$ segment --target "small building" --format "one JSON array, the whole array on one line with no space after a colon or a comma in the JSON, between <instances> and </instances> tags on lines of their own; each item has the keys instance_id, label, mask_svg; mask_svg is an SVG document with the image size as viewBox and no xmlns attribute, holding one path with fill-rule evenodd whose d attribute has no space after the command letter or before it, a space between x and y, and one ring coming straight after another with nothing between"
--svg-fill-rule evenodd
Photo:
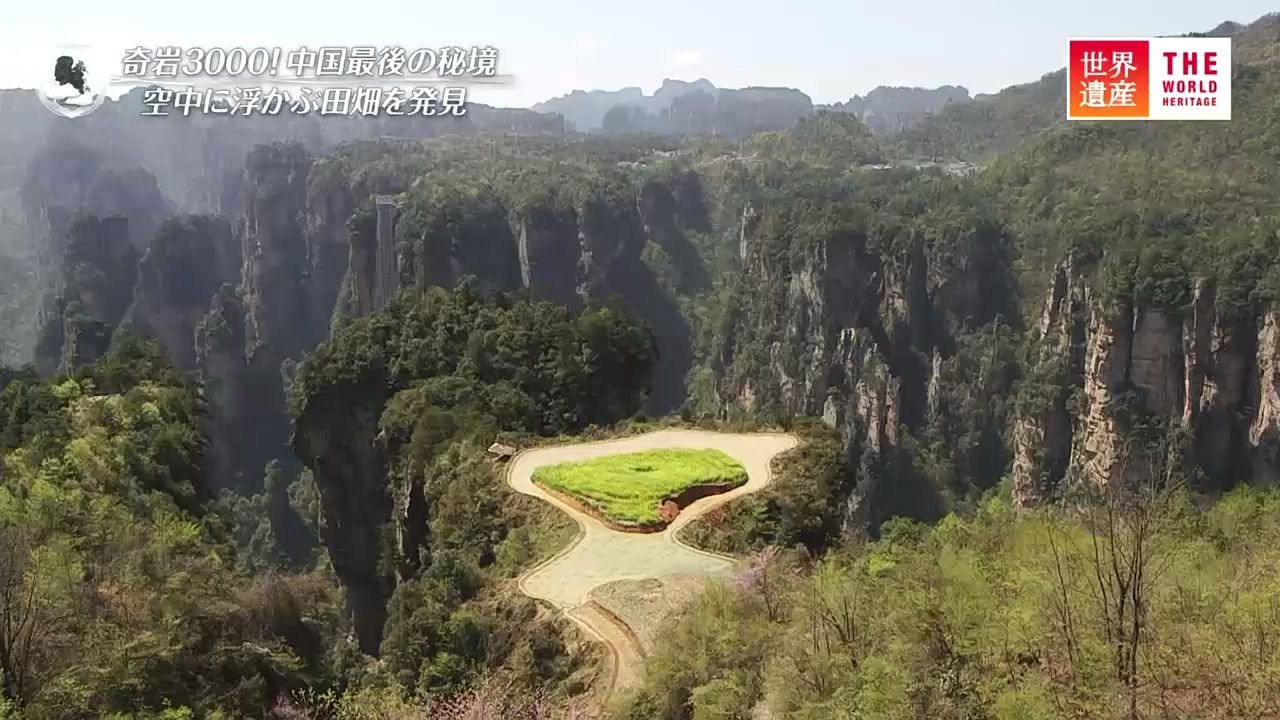
<instances>
[{"instance_id":1,"label":"small building","mask_svg":"<svg viewBox=\"0 0 1280 720\"><path fill-rule=\"evenodd\" d=\"M487 452L495 456L495 458L501 461L506 460L516 454L517 450L510 446L495 442L488 448Z\"/></svg>"}]
</instances>

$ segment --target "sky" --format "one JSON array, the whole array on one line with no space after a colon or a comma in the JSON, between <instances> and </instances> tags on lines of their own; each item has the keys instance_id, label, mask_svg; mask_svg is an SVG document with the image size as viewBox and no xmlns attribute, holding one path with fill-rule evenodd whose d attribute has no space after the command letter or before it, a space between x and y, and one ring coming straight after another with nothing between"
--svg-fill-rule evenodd
<instances>
[{"instance_id":1,"label":"sky","mask_svg":"<svg viewBox=\"0 0 1280 720\"><path fill-rule=\"evenodd\" d=\"M842 0L767 2L760 0L491 0L487 1L395 0L279 2L268 0L225 0L177 3L170 0L62 0L52 5L26 0L0 0L0 87L37 87L49 72L49 49L60 44L88 46L104 57L134 46L267 47L390 45L425 47L488 45L500 50L499 72L513 77L508 84L472 89L471 99L499 106L523 107L577 89L615 89L636 85L651 93L665 78L708 79L720 87L783 86L799 88L819 103L842 101L880 85L933 86L956 83L976 92L994 92L1009 85L1029 81L1066 64L1066 39L1072 36L1147 36L1207 30L1227 19L1247 23L1277 8L1255 0L1187 1L1073 0L1048 3L1019 0Z\"/></svg>"}]
</instances>

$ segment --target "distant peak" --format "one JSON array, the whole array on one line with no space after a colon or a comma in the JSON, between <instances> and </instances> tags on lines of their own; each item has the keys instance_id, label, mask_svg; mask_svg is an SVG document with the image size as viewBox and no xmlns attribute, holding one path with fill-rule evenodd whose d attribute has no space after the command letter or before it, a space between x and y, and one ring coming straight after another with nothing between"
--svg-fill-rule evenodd
<instances>
[{"instance_id":1,"label":"distant peak","mask_svg":"<svg viewBox=\"0 0 1280 720\"><path fill-rule=\"evenodd\" d=\"M1207 36L1212 37L1229 37L1238 34L1244 30L1245 26L1237 22L1227 20L1221 23L1204 34Z\"/></svg>"},{"instance_id":2,"label":"distant peak","mask_svg":"<svg viewBox=\"0 0 1280 720\"><path fill-rule=\"evenodd\" d=\"M693 81L687 81L668 78L663 80L659 90L680 89L694 88L708 90L715 90L716 86L706 78L700 78Z\"/></svg>"}]
</instances>

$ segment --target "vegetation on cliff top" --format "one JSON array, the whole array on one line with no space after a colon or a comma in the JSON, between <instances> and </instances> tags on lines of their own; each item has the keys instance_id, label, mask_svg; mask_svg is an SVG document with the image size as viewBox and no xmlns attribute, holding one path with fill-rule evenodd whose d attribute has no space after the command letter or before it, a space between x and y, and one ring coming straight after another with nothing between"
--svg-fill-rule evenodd
<instances>
[{"instance_id":1,"label":"vegetation on cliff top","mask_svg":"<svg viewBox=\"0 0 1280 720\"><path fill-rule=\"evenodd\" d=\"M453 292L438 288L402 291L383 311L341 325L301 366L291 390L295 423L294 445L314 476L325 524L346 528L342 534L325 536L332 554L344 560L334 568L349 596L378 597L377 604L352 604L360 644L382 651L388 680L403 693L422 698L457 691L491 670L512 673L521 681L580 694L591 659L565 647L563 622L544 617L527 598L517 600L497 582L516 571L546 547L544 536L560 532L565 518L548 518L547 508L509 491L483 452L499 433L559 434L632 416L644 399L655 354L652 333L613 308L591 307L576 315L561 306L497 292L483 293L467 278ZM367 458L379 482L347 469L350 458ZM511 634L501 628L514 614L536 631ZM353 493L369 498L357 506L335 500Z\"/></svg>"}]
</instances>

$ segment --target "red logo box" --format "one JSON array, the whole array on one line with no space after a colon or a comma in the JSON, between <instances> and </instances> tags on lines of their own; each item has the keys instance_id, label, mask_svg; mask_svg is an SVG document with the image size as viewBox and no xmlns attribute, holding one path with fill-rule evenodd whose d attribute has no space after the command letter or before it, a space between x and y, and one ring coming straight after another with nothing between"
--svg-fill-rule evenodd
<instances>
[{"instance_id":1,"label":"red logo box","mask_svg":"<svg viewBox=\"0 0 1280 720\"><path fill-rule=\"evenodd\" d=\"M1128 119L1148 117L1150 108L1150 61L1149 42L1145 40L1093 40L1069 40L1068 93L1068 119Z\"/></svg>"}]
</instances>

